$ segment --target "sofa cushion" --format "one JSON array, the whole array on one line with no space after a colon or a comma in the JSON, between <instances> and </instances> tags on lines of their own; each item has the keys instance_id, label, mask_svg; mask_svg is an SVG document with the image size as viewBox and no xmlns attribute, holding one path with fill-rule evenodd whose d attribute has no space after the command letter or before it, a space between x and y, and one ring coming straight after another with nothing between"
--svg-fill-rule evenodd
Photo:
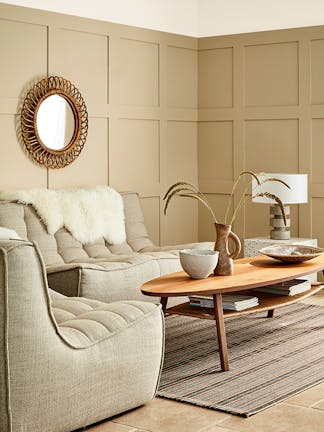
<instances>
[{"instance_id":1,"label":"sofa cushion","mask_svg":"<svg viewBox=\"0 0 324 432\"><path fill-rule=\"evenodd\" d=\"M47 269L49 286L53 289L63 294L75 296L81 296L106 302L131 299L146 300L148 299L141 294L140 286L147 281L160 276L160 270L159 261L149 254L143 254L133 253L129 255L113 255L109 258L103 259L88 259L80 262L48 267Z\"/></svg>"},{"instance_id":2,"label":"sofa cushion","mask_svg":"<svg viewBox=\"0 0 324 432\"><path fill-rule=\"evenodd\" d=\"M110 337L128 327L135 324L156 309L156 305L147 302L131 301L116 302L109 304L94 300L76 297L66 297L50 289L51 308L61 336L74 348L85 348Z\"/></svg>"},{"instance_id":3,"label":"sofa cushion","mask_svg":"<svg viewBox=\"0 0 324 432\"><path fill-rule=\"evenodd\" d=\"M30 206L8 202L1 202L0 207L0 226L6 227L15 230L22 239L33 241L36 241L40 248L46 265L55 265L64 263L64 262L58 251L57 243L54 237L48 233L44 225L38 217L32 206Z\"/></svg>"},{"instance_id":4,"label":"sofa cushion","mask_svg":"<svg viewBox=\"0 0 324 432\"><path fill-rule=\"evenodd\" d=\"M125 223L127 242L134 251L138 252L147 247L151 247L154 245L150 239L145 225L144 218L140 203L139 197L137 193L129 192L122 193L124 203Z\"/></svg>"}]
</instances>

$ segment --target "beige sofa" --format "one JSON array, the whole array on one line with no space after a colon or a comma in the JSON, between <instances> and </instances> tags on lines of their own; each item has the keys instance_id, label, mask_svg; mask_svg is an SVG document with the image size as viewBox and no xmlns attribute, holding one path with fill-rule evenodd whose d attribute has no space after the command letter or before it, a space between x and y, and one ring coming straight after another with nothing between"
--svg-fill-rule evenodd
<instances>
[{"instance_id":1,"label":"beige sofa","mask_svg":"<svg viewBox=\"0 0 324 432\"><path fill-rule=\"evenodd\" d=\"M163 319L160 306L147 302L123 301L106 304L98 301L81 298L69 298L48 289L45 268L38 247L27 241L1 240L0 245L0 432L69 432L140 405L153 397L158 383L163 355Z\"/></svg>"},{"instance_id":2,"label":"beige sofa","mask_svg":"<svg viewBox=\"0 0 324 432\"><path fill-rule=\"evenodd\" d=\"M213 248L213 243L199 243L159 247L155 246L149 238L145 225L138 194L130 192L122 194L124 205L126 233L126 242L119 245L110 245L103 239L94 243L83 245L78 241L64 228L59 229L53 236L49 234L31 205L25 205L14 202L0 202L0 226L15 230L22 238L37 242L45 262L50 287L56 291L68 296L81 296L106 302L112 302L118 300L133 299L151 301L155 299L141 295L140 288L143 283L159 276L181 270L178 255L178 250L186 247Z\"/></svg>"}]
</instances>

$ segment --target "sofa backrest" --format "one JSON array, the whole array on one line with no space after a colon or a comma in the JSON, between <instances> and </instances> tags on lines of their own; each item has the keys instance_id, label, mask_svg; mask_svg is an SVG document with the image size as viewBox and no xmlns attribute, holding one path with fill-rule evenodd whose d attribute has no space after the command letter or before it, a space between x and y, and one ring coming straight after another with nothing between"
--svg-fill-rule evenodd
<instances>
[{"instance_id":1,"label":"sofa backrest","mask_svg":"<svg viewBox=\"0 0 324 432\"><path fill-rule=\"evenodd\" d=\"M22 239L24 239L37 242L42 253L46 265L57 265L65 263L82 262L92 259L110 258L112 254L128 254L135 251L137 252L146 247L152 246L152 242L149 238L146 228L138 194L133 192L125 192L121 194L124 202L125 223L126 231L126 242L119 245L110 245L103 238L94 243L83 245L72 236L70 232L63 228L59 230L53 235L48 234L46 227L39 218L32 206L20 204L15 202L5 202L0 201L0 227L3 227L15 230Z\"/></svg>"}]
</instances>

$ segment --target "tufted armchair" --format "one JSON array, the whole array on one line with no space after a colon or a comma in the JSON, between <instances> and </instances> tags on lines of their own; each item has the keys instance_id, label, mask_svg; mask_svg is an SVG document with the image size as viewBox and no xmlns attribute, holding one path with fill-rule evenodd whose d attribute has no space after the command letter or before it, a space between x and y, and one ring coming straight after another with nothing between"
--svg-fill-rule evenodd
<instances>
[{"instance_id":1,"label":"tufted armchair","mask_svg":"<svg viewBox=\"0 0 324 432\"><path fill-rule=\"evenodd\" d=\"M43 261L36 245L27 241L2 240L0 244L0 432L68 432L143 404L154 396L159 378L163 351L163 320L160 307L148 302L132 301L120 301L108 304L83 298L69 298L48 289Z\"/></svg>"}]
</instances>

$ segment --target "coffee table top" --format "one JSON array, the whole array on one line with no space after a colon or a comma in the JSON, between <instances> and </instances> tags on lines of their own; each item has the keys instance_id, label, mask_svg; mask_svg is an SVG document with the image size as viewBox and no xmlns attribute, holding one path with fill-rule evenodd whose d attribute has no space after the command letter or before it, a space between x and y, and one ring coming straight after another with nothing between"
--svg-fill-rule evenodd
<instances>
[{"instance_id":1,"label":"coffee table top","mask_svg":"<svg viewBox=\"0 0 324 432\"><path fill-rule=\"evenodd\" d=\"M199 294L212 294L238 291L255 288L296 278L320 271L324 269L324 255L320 255L312 260L297 264L287 264L273 259L260 256L239 259L234 261L234 274L229 276L211 276L205 279L193 279L183 272L172 273L152 280L144 284L141 289L142 293L146 295L163 297L184 296Z\"/></svg>"}]
</instances>

